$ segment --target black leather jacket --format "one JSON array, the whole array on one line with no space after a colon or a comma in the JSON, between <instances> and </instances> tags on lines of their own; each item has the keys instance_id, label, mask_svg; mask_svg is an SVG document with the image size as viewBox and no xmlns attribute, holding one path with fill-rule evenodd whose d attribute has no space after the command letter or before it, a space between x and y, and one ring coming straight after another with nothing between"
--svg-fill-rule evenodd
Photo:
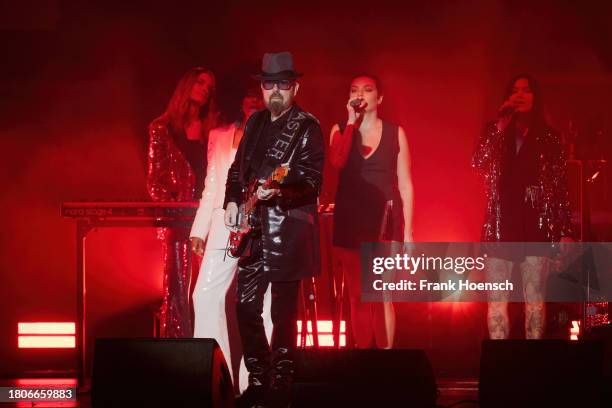
<instances>
[{"instance_id":1,"label":"black leather jacket","mask_svg":"<svg viewBox=\"0 0 612 408\"><path fill-rule=\"evenodd\" d=\"M322 174L324 162L324 142L320 126L316 118L295 105L287 114L303 113L309 115L298 132L295 147L288 152L289 173L282 183L280 196L259 205L262 233L264 268L271 281L291 281L318 274L320 269L320 257L317 200L322 182ZM253 177L248 171L263 124L269 118L269 111L263 110L252 115L247 122L235 159L228 172L224 209L229 201L241 204L243 191Z\"/></svg>"}]
</instances>

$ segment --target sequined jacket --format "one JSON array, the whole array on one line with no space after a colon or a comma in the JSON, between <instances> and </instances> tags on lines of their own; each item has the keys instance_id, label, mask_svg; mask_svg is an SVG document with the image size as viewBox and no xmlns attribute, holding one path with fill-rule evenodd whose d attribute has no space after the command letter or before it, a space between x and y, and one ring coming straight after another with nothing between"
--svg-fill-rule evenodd
<instances>
[{"instance_id":1,"label":"sequined jacket","mask_svg":"<svg viewBox=\"0 0 612 408\"><path fill-rule=\"evenodd\" d=\"M195 201L196 176L187 159L174 143L169 126L165 121L158 119L149 124L148 168L147 175L147 189L152 201Z\"/></svg>"},{"instance_id":2,"label":"sequined jacket","mask_svg":"<svg viewBox=\"0 0 612 408\"><path fill-rule=\"evenodd\" d=\"M558 242L562 236L571 236L571 214L569 206L567 183L567 165L566 154L561 145L559 134L547 126L543 131L533 135L543 148L539 155L537 185L529 186L525 192L525 201L531 201L539 212L539 227L546 235L551 242ZM472 160L472 167L484 178L487 198L486 212L482 235L482 240L489 242L501 240L501 222L512 222L512 220L501 220L500 195L499 197L502 166L503 140L505 133L498 130L495 122L488 122L485 127L478 141Z\"/></svg>"},{"instance_id":3,"label":"sequined jacket","mask_svg":"<svg viewBox=\"0 0 612 408\"><path fill-rule=\"evenodd\" d=\"M289 162L289 173L281 184L282 196L260 204L260 216L262 228L262 239L264 270L271 281L292 281L318 274L320 270L320 258L317 198L320 191L324 161L324 143L320 125L314 117L295 106L288 114L305 113L309 118L295 137L298 138ZM241 203L242 199L241 192L249 181L245 171L253 156L263 123L267 118L267 109L252 115L246 123L245 130L234 161L228 172L224 206L229 202Z\"/></svg>"},{"instance_id":4,"label":"sequined jacket","mask_svg":"<svg viewBox=\"0 0 612 408\"><path fill-rule=\"evenodd\" d=\"M158 118L149 125L149 137L147 175L147 189L152 201L195 201L196 183L196 176L190 164L184 155L175 144L168 123ZM157 228L157 235L159 239L173 241L181 241L189 239L189 228Z\"/></svg>"}]
</instances>

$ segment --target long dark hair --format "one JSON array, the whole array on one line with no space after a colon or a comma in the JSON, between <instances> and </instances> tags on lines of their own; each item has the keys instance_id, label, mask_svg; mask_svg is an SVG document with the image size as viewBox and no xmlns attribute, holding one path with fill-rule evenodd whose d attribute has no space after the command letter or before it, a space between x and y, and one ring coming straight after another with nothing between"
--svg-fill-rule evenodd
<instances>
[{"instance_id":1,"label":"long dark hair","mask_svg":"<svg viewBox=\"0 0 612 408\"><path fill-rule=\"evenodd\" d=\"M165 112L158 119L166 121L174 134L184 134L189 118L189 107L191 102L190 98L192 89L198 78L203 73L209 74L213 82L208 98L207 102L201 106L199 116L202 121L201 133L203 142L212 128L216 127L219 116L216 101L216 83L214 74L208 69L201 67L195 67L186 72L179 82L169 102Z\"/></svg>"},{"instance_id":2,"label":"long dark hair","mask_svg":"<svg viewBox=\"0 0 612 408\"><path fill-rule=\"evenodd\" d=\"M546 118L543 99L542 92L539 82L531 75L526 73L521 73L512 78L508 83L505 92L504 101L508 99L512 94L514 85L520 79L526 79L534 96L532 109L529 113L529 118L530 126L536 128L540 129L548 126L548 122ZM512 121L514 125L516 114Z\"/></svg>"}]
</instances>

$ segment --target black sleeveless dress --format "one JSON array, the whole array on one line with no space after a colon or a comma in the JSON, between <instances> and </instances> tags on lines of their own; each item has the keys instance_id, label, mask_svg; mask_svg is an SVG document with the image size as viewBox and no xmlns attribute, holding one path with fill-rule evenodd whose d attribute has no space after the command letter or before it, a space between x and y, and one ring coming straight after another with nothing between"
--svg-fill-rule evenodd
<instances>
[{"instance_id":1,"label":"black sleeveless dress","mask_svg":"<svg viewBox=\"0 0 612 408\"><path fill-rule=\"evenodd\" d=\"M334 217L333 245L349 249L359 249L362 242L376 242L383 238L383 240L403 241L403 209L398 187L397 168L397 160L399 151L398 132L398 126L387 122L383 120L381 140L377 148L369 158L365 159L360 152L359 144L360 136L356 129L346 165L340 173L335 202Z\"/></svg>"},{"instance_id":2,"label":"black sleeveless dress","mask_svg":"<svg viewBox=\"0 0 612 408\"><path fill-rule=\"evenodd\" d=\"M194 140L188 139L184 133L174 136L174 138L177 148L181 151L191 167L196 177L195 185L194 200L199 200L202 194L204 187L204 183L207 164L206 162L207 156L205 148L207 144L203 144L200 140Z\"/></svg>"}]
</instances>

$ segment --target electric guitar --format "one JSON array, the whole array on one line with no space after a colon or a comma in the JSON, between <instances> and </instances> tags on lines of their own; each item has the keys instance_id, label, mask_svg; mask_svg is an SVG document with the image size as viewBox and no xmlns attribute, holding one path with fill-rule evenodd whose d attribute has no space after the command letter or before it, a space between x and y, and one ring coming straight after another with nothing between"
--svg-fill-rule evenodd
<instances>
[{"instance_id":1,"label":"electric guitar","mask_svg":"<svg viewBox=\"0 0 612 408\"><path fill-rule=\"evenodd\" d=\"M237 258L241 256L246 248L253 228L252 221L253 215L257 205L260 201L257 196L257 190L260 185L265 189L275 188L282 182L287 175L289 171L288 165L281 165L275 169L269 177L261 184L256 180L250 183L244 195L243 203L239 207L238 212L237 223L234 231L230 231L230 235L227 249L227 253L232 257Z\"/></svg>"}]
</instances>

